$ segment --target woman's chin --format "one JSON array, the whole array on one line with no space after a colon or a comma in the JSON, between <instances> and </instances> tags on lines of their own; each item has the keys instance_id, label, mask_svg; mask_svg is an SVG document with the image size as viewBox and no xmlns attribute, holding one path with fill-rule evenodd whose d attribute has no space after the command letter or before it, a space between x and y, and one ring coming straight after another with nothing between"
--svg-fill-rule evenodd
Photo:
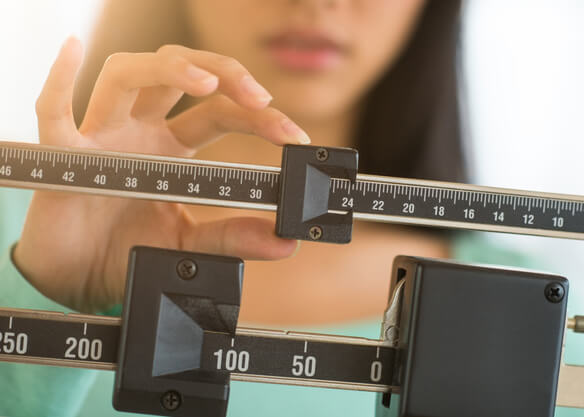
<instances>
[{"instance_id":1,"label":"woman's chin","mask_svg":"<svg viewBox=\"0 0 584 417\"><path fill-rule=\"evenodd\" d=\"M350 109L351 98L338 94L338 92L328 90L318 91L315 89L307 90L304 94L301 88L296 89L292 88L287 91L273 92L274 100L271 105L281 111L294 120L300 123L305 122L325 122L339 118L346 114Z\"/></svg>"}]
</instances>

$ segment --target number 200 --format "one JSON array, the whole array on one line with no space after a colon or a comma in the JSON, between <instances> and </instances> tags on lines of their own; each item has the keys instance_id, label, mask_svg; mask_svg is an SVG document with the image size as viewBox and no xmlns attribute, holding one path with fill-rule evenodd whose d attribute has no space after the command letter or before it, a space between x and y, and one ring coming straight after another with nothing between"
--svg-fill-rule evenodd
<instances>
[{"instance_id":1,"label":"number 200","mask_svg":"<svg viewBox=\"0 0 584 417\"><path fill-rule=\"evenodd\" d=\"M103 342L99 339L95 339L91 340L87 338L82 338L78 339L74 337L67 337L66 342L67 348L64 357L70 359L79 359L84 360L88 359L95 360L100 360L102 356L103 346Z\"/></svg>"}]
</instances>

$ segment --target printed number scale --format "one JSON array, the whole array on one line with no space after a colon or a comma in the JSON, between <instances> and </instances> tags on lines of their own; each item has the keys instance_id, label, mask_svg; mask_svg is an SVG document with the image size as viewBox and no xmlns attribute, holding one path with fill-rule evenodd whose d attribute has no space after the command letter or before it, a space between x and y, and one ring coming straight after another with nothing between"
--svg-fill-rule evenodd
<instances>
[{"instance_id":1,"label":"printed number scale","mask_svg":"<svg viewBox=\"0 0 584 417\"><path fill-rule=\"evenodd\" d=\"M0 142L0 186L93 194L99 195L274 211L278 211L284 181L283 168L196 160L158 156L8 142ZM372 221L462 229L504 232L565 238L584 239L584 197L514 190L462 184L357 174L353 179L331 177L327 183L328 191L326 213ZM389 341L306 333L238 328L233 336L225 333L207 334L201 353L201 370L229 372L232 380L279 383L384 392L399 392L400 387L392 385L392 367L395 351ZM8 361L115 370L120 338L121 322L119 318L0 308L0 359ZM315 147L317 160L326 160L329 150ZM308 237L319 241L319 234L311 231ZM308 188L310 176L307 172L303 187ZM329 172L339 172L336 166Z\"/></svg>"},{"instance_id":2,"label":"printed number scale","mask_svg":"<svg viewBox=\"0 0 584 417\"><path fill-rule=\"evenodd\" d=\"M362 338L268 330L238 328L234 337L221 333L207 334L201 357L201 369L211 371L221 370L231 372L231 380L317 386L379 392L387 392L391 390L388 372L384 371L383 364L392 363L393 351L381 341ZM119 317L112 317L0 308L0 359L18 362L108 370L116 370L121 321Z\"/></svg>"},{"instance_id":3,"label":"printed number scale","mask_svg":"<svg viewBox=\"0 0 584 417\"><path fill-rule=\"evenodd\" d=\"M276 211L281 168L143 155L6 142L0 142L0 186L66 191L155 200ZM359 174L355 182L333 178L330 183L329 213L352 212L355 219L394 223L501 232L579 239L584 239L584 198L576 196L512 190L463 184L387 177Z\"/></svg>"}]
</instances>

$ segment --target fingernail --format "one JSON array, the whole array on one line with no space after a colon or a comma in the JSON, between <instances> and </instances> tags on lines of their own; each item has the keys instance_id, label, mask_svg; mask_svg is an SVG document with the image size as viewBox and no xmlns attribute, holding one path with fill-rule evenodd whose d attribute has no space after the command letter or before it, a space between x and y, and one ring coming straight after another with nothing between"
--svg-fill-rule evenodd
<instances>
[{"instance_id":1,"label":"fingernail","mask_svg":"<svg viewBox=\"0 0 584 417\"><path fill-rule=\"evenodd\" d=\"M72 35L69 35L62 44L59 53L61 53L65 50L70 48L74 46L75 48L80 50L82 49L82 45L80 41L76 36Z\"/></svg>"},{"instance_id":2,"label":"fingernail","mask_svg":"<svg viewBox=\"0 0 584 417\"><path fill-rule=\"evenodd\" d=\"M246 92L251 95L255 96L257 100L263 103L267 103L274 98L268 93L268 91L264 88L256 81L250 76L246 74L241 80L241 86L244 90Z\"/></svg>"},{"instance_id":3,"label":"fingernail","mask_svg":"<svg viewBox=\"0 0 584 417\"><path fill-rule=\"evenodd\" d=\"M75 40L75 38L71 35L69 35L61 45L60 50L63 50L67 48L69 44Z\"/></svg>"},{"instance_id":4,"label":"fingernail","mask_svg":"<svg viewBox=\"0 0 584 417\"><path fill-rule=\"evenodd\" d=\"M218 80L217 76L214 75L200 68L191 65L187 69L187 76L193 81L198 83L209 84L217 82Z\"/></svg>"},{"instance_id":5,"label":"fingernail","mask_svg":"<svg viewBox=\"0 0 584 417\"><path fill-rule=\"evenodd\" d=\"M309 136L299 127L295 123L288 119L284 119L281 124L283 129L287 136L293 139L293 140L302 144L307 144L311 143Z\"/></svg>"},{"instance_id":6,"label":"fingernail","mask_svg":"<svg viewBox=\"0 0 584 417\"><path fill-rule=\"evenodd\" d=\"M297 240L297 245L294 251L290 257L290 258L294 258L299 252L301 245L301 241L299 240Z\"/></svg>"}]
</instances>

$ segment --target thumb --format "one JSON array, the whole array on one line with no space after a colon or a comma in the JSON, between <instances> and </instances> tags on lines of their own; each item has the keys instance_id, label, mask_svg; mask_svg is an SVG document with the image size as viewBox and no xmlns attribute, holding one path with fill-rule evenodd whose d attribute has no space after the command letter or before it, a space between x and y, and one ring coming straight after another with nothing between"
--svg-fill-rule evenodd
<instances>
[{"instance_id":1,"label":"thumb","mask_svg":"<svg viewBox=\"0 0 584 417\"><path fill-rule=\"evenodd\" d=\"M40 142L55 145L67 145L67 139L76 134L76 128L72 111L72 101L75 78L82 61L83 51L81 43L76 37L69 37L64 43L50 71L36 104L36 111L38 119Z\"/></svg>"},{"instance_id":2,"label":"thumb","mask_svg":"<svg viewBox=\"0 0 584 417\"><path fill-rule=\"evenodd\" d=\"M277 237L274 232L274 223L266 219L247 217L243 218L233 218L205 223L201 223L182 234L182 249L215 254L240 257L246 259L255 259L272 260L284 258L291 256L297 248L298 244L297 240L284 239Z\"/></svg>"}]
</instances>

